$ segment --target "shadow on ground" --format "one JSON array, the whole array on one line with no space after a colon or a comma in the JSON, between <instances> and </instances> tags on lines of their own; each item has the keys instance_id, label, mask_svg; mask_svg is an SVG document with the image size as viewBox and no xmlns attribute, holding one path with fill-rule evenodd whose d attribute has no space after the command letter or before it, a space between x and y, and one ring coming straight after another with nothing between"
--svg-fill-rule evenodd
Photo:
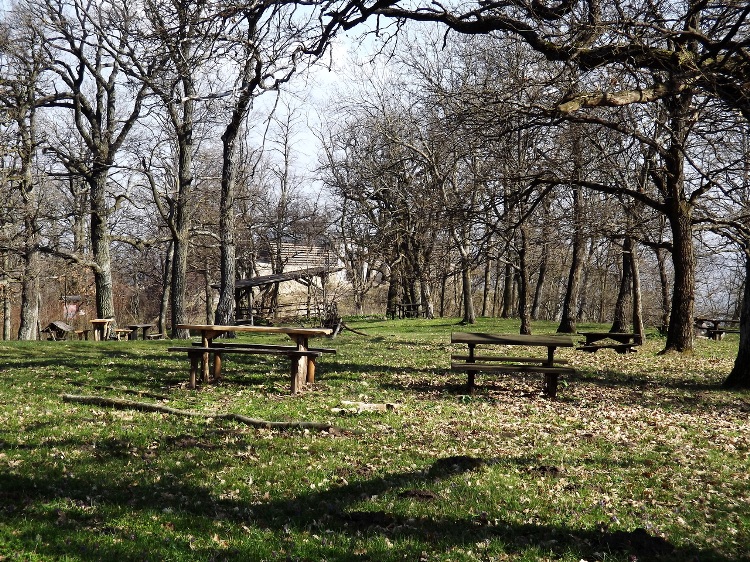
<instances>
[{"instance_id":1,"label":"shadow on ground","mask_svg":"<svg viewBox=\"0 0 750 562\"><path fill-rule=\"evenodd\" d=\"M142 540L147 559L158 559L176 551L195 560L227 559L256 560L254 554L237 549L224 550L194 546L186 536L176 537L161 553L158 541L131 536L106 521L82 522L61 512L40 509L39 504L61 498L83 509L94 505L125 514L141 510L160 514L166 522L173 518L191 521L196 527L218 521L231 526L260 529L272 533L281 544L291 532L311 534L332 532L352 539L379 536L390 540L403 539L417 549L431 548L436 552L492 541L501 542L506 553L520 555L535 547L554 556L573 555L581 559L596 559L596 552L607 552L622 560L731 562L728 558L710 549L680 549L663 538L642 529L624 530L587 529L545 524L520 524L483 512L462 517L426 517L415 519L384 509L368 510L366 498L391 494L417 501L433 502L436 496L429 490L430 484L471 471L480 471L491 465L513 463L528 464L528 470L554 470L554 467L535 467L531 459L485 459L463 456L439 458L426 470L390 473L299 495L260 502L216 498L197 482L192 481L187 473L154 474L149 481L136 486L107 479L93 480L63 474L57 475L30 472L23 475L0 472L0 520L6 528L28 529L31 521L34 532L18 533L14 539L21 547L43 558L54 558L69 553L79 560L134 560L132 542ZM97 453L112 456L125 455L126 443L108 443ZM118 539L91 551L92 536L104 532ZM189 436L173 439L173 445L187 449L202 446ZM328 550L322 542L318 547L320 555L332 561L341 548ZM395 552L380 560L402 560L406 552ZM46 543L38 537L60 537L59 542ZM74 466L72 472L85 473L85 466ZM99 462L95 456L80 463ZM371 559L360 555L356 559Z\"/></svg>"}]
</instances>

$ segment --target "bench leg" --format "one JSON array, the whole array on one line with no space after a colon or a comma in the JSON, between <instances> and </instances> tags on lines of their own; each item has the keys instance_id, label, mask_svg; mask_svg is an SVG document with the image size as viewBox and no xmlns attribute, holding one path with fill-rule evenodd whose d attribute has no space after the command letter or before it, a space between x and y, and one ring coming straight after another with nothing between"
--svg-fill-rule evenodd
<instances>
[{"instance_id":1,"label":"bench leg","mask_svg":"<svg viewBox=\"0 0 750 562\"><path fill-rule=\"evenodd\" d=\"M191 353L189 356L190 364L189 389L196 389L196 382L199 364L201 363L202 354Z\"/></svg>"},{"instance_id":2,"label":"bench leg","mask_svg":"<svg viewBox=\"0 0 750 562\"><path fill-rule=\"evenodd\" d=\"M553 398L557 396L556 395L558 384L558 373L545 373L545 379L543 393Z\"/></svg>"}]
</instances>

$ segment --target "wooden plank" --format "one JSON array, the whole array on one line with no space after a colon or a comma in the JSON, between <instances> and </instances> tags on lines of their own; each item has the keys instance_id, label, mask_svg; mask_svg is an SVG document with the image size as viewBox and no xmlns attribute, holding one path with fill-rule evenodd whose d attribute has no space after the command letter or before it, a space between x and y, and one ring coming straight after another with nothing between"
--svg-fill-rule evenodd
<instances>
[{"instance_id":1,"label":"wooden plank","mask_svg":"<svg viewBox=\"0 0 750 562\"><path fill-rule=\"evenodd\" d=\"M575 369L571 367L561 367L538 365L508 365L480 363L451 363L451 370L472 371L501 372L512 373L524 373L528 372L535 373L558 373L563 374L568 373L575 373Z\"/></svg>"},{"instance_id":2,"label":"wooden plank","mask_svg":"<svg viewBox=\"0 0 750 562\"><path fill-rule=\"evenodd\" d=\"M466 332L453 332L451 335L451 343L480 344L509 345L521 345L551 347L575 347L575 342L571 336L555 335L537 335L503 334L473 333Z\"/></svg>"},{"instance_id":3,"label":"wooden plank","mask_svg":"<svg viewBox=\"0 0 750 562\"><path fill-rule=\"evenodd\" d=\"M620 353L636 352L635 344L593 344L589 345L585 345L577 347L576 349L582 351L594 353L601 349L612 349L617 352Z\"/></svg>"},{"instance_id":4,"label":"wooden plank","mask_svg":"<svg viewBox=\"0 0 750 562\"><path fill-rule=\"evenodd\" d=\"M512 357L500 356L480 355L473 356L474 361L499 361L519 363L527 362L532 363L547 363L548 359L545 357ZM462 361L467 361L472 358L470 355L465 355L458 354L454 355L451 355L451 360ZM556 359L552 362L555 364L567 364L569 360L563 359Z\"/></svg>"},{"instance_id":5,"label":"wooden plank","mask_svg":"<svg viewBox=\"0 0 750 562\"><path fill-rule=\"evenodd\" d=\"M213 345L209 347L198 346L184 347L169 347L167 351L174 352L186 352L190 354L213 353L224 354L228 353L235 354L258 354L281 355L294 356L317 357L321 355L321 352L313 350L285 349L247 348L230 348Z\"/></svg>"},{"instance_id":6,"label":"wooden plank","mask_svg":"<svg viewBox=\"0 0 750 562\"><path fill-rule=\"evenodd\" d=\"M233 342L222 342L212 341L212 347L231 348L265 349L295 350L299 349L296 346L271 344ZM336 354L338 350L330 348L309 347L308 350L313 351L317 351L321 353L327 353ZM194 345L201 345L201 342L194 342Z\"/></svg>"}]
</instances>

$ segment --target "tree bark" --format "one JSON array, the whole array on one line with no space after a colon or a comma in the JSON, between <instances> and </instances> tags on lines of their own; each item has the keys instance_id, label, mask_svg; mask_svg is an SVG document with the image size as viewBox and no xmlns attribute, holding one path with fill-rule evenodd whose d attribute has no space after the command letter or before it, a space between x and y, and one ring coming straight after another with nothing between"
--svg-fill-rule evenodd
<instances>
[{"instance_id":1,"label":"tree bark","mask_svg":"<svg viewBox=\"0 0 750 562\"><path fill-rule=\"evenodd\" d=\"M746 389L750 388L750 285L747 281L750 277L750 245L746 245L744 250L745 258L745 277L744 290L742 298L742 304L740 312L740 331L738 352L734 364L733 368L723 384L724 388L739 389Z\"/></svg>"},{"instance_id":2,"label":"tree bark","mask_svg":"<svg viewBox=\"0 0 750 562\"><path fill-rule=\"evenodd\" d=\"M488 258L485 263L484 274L483 293L481 313L480 315L484 317L488 316L489 300L490 296L491 274L492 261Z\"/></svg>"},{"instance_id":3,"label":"tree bark","mask_svg":"<svg viewBox=\"0 0 750 562\"><path fill-rule=\"evenodd\" d=\"M163 334L167 334L167 316L169 308L172 266L173 248L173 242L169 241L164 259L161 298L158 325L159 333Z\"/></svg>"},{"instance_id":4,"label":"tree bark","mask_svg":"<svg viewBox=\"0 0 750 562\"><path fill-rule=\"evenodd\" d=\"M474 308L472 294L471 264L469 259L467 250L463 249L461 253L461 266L462 288L463 313L462 322L466 324L472 324L476 323L475 309Z\"/></svg>"},{"instance_id":5,"label":"tree bark","mask_svg":"<svg viewBox=\"0 0 750 562\"><path fill-rule=\"evenodd\" d=\"M631 262L632 258L633 244L631 237L626 235L623 241L622 253L620 285L613 315L613 323L609 331L615 333L628 331L629 321L632 315L626 312L628 302L630 299L633 287L633 266Z\"/></svg>"},{"instance_id":6,"label":"tree bark","mask_svg":"<svg viewBox=\"0 0 750 562\"><path fill-rule=\"evenodd\" d=\"M523 224L520 229L519 269L519 306L520 328L520 334L527 335L531 335L531 321L528 302L529 292L529 274L527 260L527 241L526 228Z\"/></svg>"},{"instance_id":7,"label":"tree bark","mask_svg":"<svg viewBox=\"0 0 750 562\"><path fill-rule=\"evenodd\" d=\"M670 144L664 157L665 175L663 179L666 215L671 228L673 249L672 255L674 274L670 319L664 351L690 352L693 348L694 332L695 270L695 262L692 219L693 205L685 193L684 160L685 145L690 129L689 117L692 100L692 95L686 94L664 100L669 113Z\"/></svg>"},{"instance_id":8,"label":"tree bark","mask_svg":"<svg viewBox=\"0 0 750 562\"><path fill-rule=\"evenodd\" d=\"M514 274L510 264L506 264L504 275L503 298L501 318L511 318L513 307L513 294Z\"/></svg>"},{"instance_id":9,"label":"tree bark","mask_svg":"<svg viewBox=\"0 0 750 562\"><path fill-rule=\"evenodd\" d=\"M655 254L657 261L659 274L661 294L661 327L665 332L668 327L671 312L670 285L670 281L666 266L666 261L664 257L665 250L656 247Z\"/></svg>"},{"instance_id":10,"label":"tree bark","mask_svg":"<svg viewBox=\"0 0 750 562\"><path fill-rule=\"evenodd\" d=\"M582 201L581 188L573 186L573 203L574 207L573 216L573 235L571 259L571 263L561 317L561 322L557 330L558 333L576 333L576 323L577 303L583 266L581 255L583 246L582 219Z\"/></svg>"},{"instance_id":11,"label":"tree bark","mask_svg":"<svg viewBox=\"0 0 750 562\"><path fill-rule=\"evenodd\" d=\"M109 212L106 200L107 173L106 168L97 172L94 176L90 178L90 203L91 207L90 214L90 231L92 252L95 265L93 269L95 288L96 312L98 318L115 318L113 284L111 266L110 239L108 220Z\"/></svg>"},{"instance_id":12,"label":"tree bark","mask_svg":"<svg viewBox=\"0 0 750 562\"><path fill-rule=\"evenodd\" d=\"M638 256L637 247L634 241L631 245L631 251L630 266L632 271L633 305L632 315L633 331L636 334L634 339L636 344L642 345L645 339L643 318L642 311L642 305L639 261Z\"/></svg>"}]
</instances>

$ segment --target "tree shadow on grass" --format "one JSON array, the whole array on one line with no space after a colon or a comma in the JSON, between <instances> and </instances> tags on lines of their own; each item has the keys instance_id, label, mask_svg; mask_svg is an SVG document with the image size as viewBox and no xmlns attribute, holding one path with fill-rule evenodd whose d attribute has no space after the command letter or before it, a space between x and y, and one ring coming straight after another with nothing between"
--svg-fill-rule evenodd
<instances>
[{"instance_id":1,"label":"tree shadow on grass","mask_svg":"<svg viewBox=\"0 0 750 562\"><path fill-rule=\"evenodd\" d=\"M518 523L490 505L486 512L452 515L412 517L397 508L369 508L369 497L393 497L395 501L431 502L440 499L429 487L469 472L479 472L492 466L513 463L528 465L530 470L549 472L552 468L535 466L533 459L483 459L461 455L437 459L428 469L388 473L290 497L280 491L279 498L261 502L217 498L209 489L191 479L188 466L168 474L156 473L136 486L102 476L83 478L69 474L19 473L0 472L0 521L19 530L13 539L20 551L35 552L37 556L53 557L71 553L79 560L112 560L159 559L177 554L197 560L227 559L308 560L341 556L341 541L337 547L326 547L323 541L315 546L316 557L254 557L256 552L244 552L242 548L224 549L205 541L193 545L192 535L216 536L217 525L271 532L282 546L297 532L300 536L341 536L353 542L381 537L406 546L381 553L375 558L359 555L358 560L402 560L405 555L419 557L423 551L446 552L455 547L475 549L477 544L501 543L504 553L523 555L534 549L557 556L573 555L581 559L598 558L597 552L607 552L607 559L620 560L682 561L691 560L726 562L730 559L711 549L678 548L663 538L644 529L610 531L605 528L585 529L560 524ZM148 531L142 536L131 536L128 527L101 519L96 513L129 513L144 510L140 517L161 521L163 533ZM72 511L44 509L38 504L61 499ZM105 454L126 455L127 444L114 443ZM86 462L98 462L93 456L71 467L75 474L86 473ZM173 445L188 449L199 444L175 438ZM103 532L115 540L97 542L96 537Z\"/></svg>"}]
</instances>

